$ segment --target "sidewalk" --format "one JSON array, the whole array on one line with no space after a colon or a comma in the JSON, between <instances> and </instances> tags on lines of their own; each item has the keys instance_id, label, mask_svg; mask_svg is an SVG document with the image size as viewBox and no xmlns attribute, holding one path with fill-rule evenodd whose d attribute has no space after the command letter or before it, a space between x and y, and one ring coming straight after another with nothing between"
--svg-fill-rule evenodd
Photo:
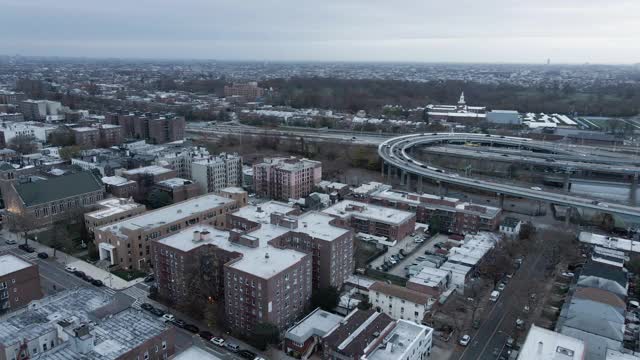
<instances>
[{"instance_id":1,"label":"sidewalk","mask_svg":"<svg viewBox=\"0 0 640 360\"><path fill-rule=\"evenodd\" d=\"M85 261L74 257L59 250L56 251L56 257L53 258L54 249L32 240L28 240L28 244L36 249L36 252L45 252L57 262L65 266L69 265L74 267L95 279L101 280L106 286L114 290L123 290L144 281L141 278L127 281L116 276L107 271ZM24 239L20 236L7 230L3 229L0 233L0 237L7 239L15 239L20 244L24 243Z\"/></svg>"}]
</instances>

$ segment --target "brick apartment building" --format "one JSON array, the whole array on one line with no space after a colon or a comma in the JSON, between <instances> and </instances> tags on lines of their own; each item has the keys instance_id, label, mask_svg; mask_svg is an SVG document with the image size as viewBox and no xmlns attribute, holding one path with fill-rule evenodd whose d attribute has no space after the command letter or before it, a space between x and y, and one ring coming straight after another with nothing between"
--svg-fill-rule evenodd
<instances>
[{"instance_id":1,"label":"brick apartment building","mask_svg":"<svg viewBox=\"0 0 640 360\"><path fill-rule=\"evenodd\" d=\"M0 91L0 104L18 104L22 101L26 99L26 95L25 94L20 92L4 91Z\"/></svg>"},{"instance_id":2,"label":"brick apartment building","mask_svg":"<svg viewBox=\"0 0 640 360\"><path fill-rule=\"evenodd\" d=\"M161 181L160 181L153 185L152 190L157 190L166 193L170 198L172 203L183 201L203 194L202 190L198 184L191 180L179 178L173 178Z\"/></svg>"},{"instance_id":3,"label":"brick apartment building","mask_svg":"<svg viewBox=\"0 0 640 360\"><path fill-rule=\"evenodd\" d=\"M499 224L501 209L494 207L468 203L455 198L424 194L418 194L386 189L382 189L370 195L370 203L416 212L416 222L427 224L437 225L440 231L457 234L475 233L481 230L495 230Z\"/></svg>"},{"instance_id":4,"label":"brick apartment building","mask_svg":"<svg viewBox=\"0 0 640 360\"><path fill-rule=\"evenodd\" d=\"M137 199L144 199L155 184L162 181L176 178L177 174L176 172L177 171L154 165L153 165L127 170L122 172L122 176L128 180L134 181L137 183L138 193L133 196Z\"/></svg>"},{"instance_id":5,"label":"brick apartment building","mask_svg":"<svg viewBox=\"0 0 640 360\"><path fill-rule=\"evenodd\" d=\"M122 126L123 137L138 139L144 139L154 144L161 144L180 140L184 140L185 118L171 114L157 114L149 113L143 114L139 113L137 114L111 113L106 115L105 122L108 124Z\"/></svg>"},{"instance_id":6,"label":"brick apartment building","mask_svg":"<svg viewBox=\"0 0 640 360\"><path fill-rule=\"evenodd\" d=\"M226 214L238 208L234 200L215 195L209 194L150 211L134 217L94 229L95 237L94 241L99 251L100 259L109 261L111 265L126 269L146 269L151 259L151 241L161 239L188 227L198 224L204 224L216 227L225 227Z\"/></svg>"},{"instance_id":7,"label":"brick apartment building","mask_svg":"<svg viewBox=\"0 0 640 360\"><path fill-rule=\"evenodd\" d=\"M255 164L253 167L253 182L255 191L258 196L287 201L290 199L299 199L307 196L314 191L315 187L320 183L322 175L322 162L305 159L298 159L294 157L286 158L265 158L262 163Z\"/></svg>"},{"instance_id":8,"label":"brick apartment building","mask_svg":"<svg viewBox=\"0 0 640 360\"><path fill-rule=\"evenodd\" d=\"M363 233L378 236L383 236L396 241L404 238L415 231L416 218L416 214L406 211L349 200L345 200L331 206L321 212L336 217L336 224L352 228L357 233Z\"/></svg>"},{"instance_id":9,"label":"brick apartment building","mask_svg":"<svg viewBox=\"0 0 640 360\"><path fill-rule=\"evenodd\" d=\"M25 214L29 216L35 227L50 223L54 221L65 219L70 212L93 206L104 198L104 185L98 177L91 172L83 171L32 182L15 182L8 185L3 193L6 208L9 216L15 215L19 216Z\"/></svg>"},{"instance_id":10,"label":"brick apartment building","mask_svg":"<svg viewBox=\"0 0 640 360\"><path fill-rule=\"evenodd\" d=\"M99 132L98 128L92 127L77 127L75 128L71 128L75 141L76 145L86 148L94 148L98 146L99 140Z\"/></svg>"},{"instance_id":11,"label":"brick apartment building","mask_svg":"<svg viewBox=\"0 0 640 360\"><path fill-rule=\"evenodd\" d=\"M40 299L43 295L41 290L39 272L37 266L11 254L0 255L0 314L2 314L28 305L33 300Z\"/></svg>"},{"instance_id":12,"label":"brick apartment building","mask_svg":"<svg viewBox=\"0 0 640 360\"><path fill-rule=\"evenodd\" d=\"M224 97L240 96L244 98L249 101L254 101L264 95L264 89L259 87L258 86L257 82L250 82L246 83L234 83L231 85L224 85Z\"/></svg>"},{"instance_id":13,"label":"brick apartment building","mask_svg":"<svg viewBox=\"0 0 640 360\"><path fill-rule=\"evenodd\" d=\"M227 187L242 186L242 158L236 154L226 154L224 153L217 156L209 156L208 158L195 161L191 163L191 178L199 184L203 192L208 193L215 192Z\"/></svg>"},{"instance_id":14,"label":"brick apartment building","mask_svg":"<svg viewBox=\"0 0 640 360\"><path fill-rule=\"evenodd\" d=\"M106 176L102 177L102 181L105 185L107 192L118 198L127 198L135 196L138 196L138 184L136 181L130 180L120 176Z\"/></svg>"},{"instance_id":15,"label":"brick apartment building","mask_svg":"<svg viewBox=\"0 0 640 360\"><path fill-rule=\"evenodd\" d=\"M147 210L145 206L137 203L130 199L124 198L110 198L97 203L98 210L84 214L84 219L86 227L88 233L92 236L95 228L116 222L144 213Z\"/></svg>"}]
</instances>

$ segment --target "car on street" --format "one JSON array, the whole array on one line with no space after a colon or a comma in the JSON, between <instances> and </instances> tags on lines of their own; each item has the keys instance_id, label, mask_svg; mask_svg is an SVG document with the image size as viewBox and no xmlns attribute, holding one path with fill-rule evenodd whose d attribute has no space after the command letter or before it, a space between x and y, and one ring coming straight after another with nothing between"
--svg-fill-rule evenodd
<instances>
[{"instance_id":1,"label":"car on street","mask_svg":"<svg viewBox=\"0 0 640 360\"><path fill-rule=\"evenodd\" d=\"M249 350L244 349L237 352L242 357L246 359L251 360L255 359L257 356L258 355Z\"/></svg>"},{"instance_id":2,"label":"car on street","mask_svg":"<svg viewBox=\"0 0 640 360\"><path fill-rule=\"evenodd\" d=\"M35 249L32 247L28 245L24 244L21 244L17 247L20 249L26 252L31 253L35 252Z\"/></svg>"},{"instance_id":3,"label":"car on street","mask_svg":"<svg viewBox=\"0 0 640 360\"><path fill-rule=\"evenodd\" d=\"M472 326L475 329L479 329L481 324L480 320L474 320Z\"/></svg>"},{"instance_id":4,"label":"car on street","mask_svg":"<svg viewBox=\"0 0 640 360\"><path fill-rule=\"evenodd\" d=\"M532 187L529 189L537 191L542 191L542 188L538 187Z\"/></svg>"},{"instance_id":5,"label":"car on street","mask_svg":"<svg viewBox=\"0 0 640 360\"><path fill-rule=\"evenodd\" d=\"M498 284L497 289L497 290L502 292L502 290L503 292L506 286L505 284L501 282L501 283Z\"/></svg>"},{"instance_id":6,"label":"car on street","mask_svg":"<svg viewBox=\"0 0 640 360\"><path fill-rule=\"evenodd\" d=\"M74 272L73 270L73 274L78 277L81 278L83 278L87 275L83 272L78 270L75 270Z\"/></svg>"},{"instance_id":7,"label":"car on street","mask_svg":"<svg viewBox=\"0 0 640 360\"><path fill-rule=\"evenodd\" d=\"M175 316L167 313L167 314L162 315L162 320L165 322L173 322L175 320Z\"/></svg>"},{"instance_id":8,"label":"car on street","mask_svg":"<svg viewBox=\"0 0 640 360\"><path fill-rule=\"evenodd\" d=\"M101 280L97 279L95 279L90 282L95 286L100 287L104 286L104 284Z\"/></svg>"},{"instance_id":9,"label":"car on street","mask_svg":"<svg viewBox=\"0 0 640 360\"><path fill-rule=\"evenodd\" d=\"M188 331L193 333L197 333L199 332L199 328L196 326L191 324L187 324L182 327L182 328Z\"/></svg>"},{"instance_id":10,"label":"car on street","mask_svg":"<svg viewBox=\"0 0 640 360\"><path fill-rule=\"evenodd\" d=\"M212 344L222 347L225 345L225 340L222 338L218 337L214 337L210 340Z\"/></svg>"},{"instance_id":11,"label":"car on street","mask_svg":"<svg viewBox=\"0 0 640 360\"><path fill-rule=\"evenodd\" d=\"M183 328L187 325L185 321L176 318L172 321L171 322L171 323L180 328Z\"/></svg>"},{"instance_id":12,"label":"car on street","mask_svg":"<svg viewBox=\"0 0 640 360\"><path fill-rule=\"evenodd\" d=\"M68 265L66 266L65 267L65 271L73 273L77 271L77 268L73 266Z\"/></svg>"},{"instance_id":13,"label":"car on street","mask_svg":"<svg viewBox=\"0 0 640 360\"><path fill-rule=\"evenodd\" d=\"M140 306L143 310L150 311L155 308L150 304L146 303L142 303Z\"/></svg>"},{"instance_id":14,"label":"car on street","mask_svg":"<svg viewBox=\"0 0 640 360\"><path fill-rule=\"evenodd\" d=\"M510 337L507 340L505 345L510 348L512 348L513 347L515 342L514 338Z\"/></svg>"},{"instance_id":15,"label":"car on street","mask_svg":"<svg viewBox=\"0 0 640 360\"><path fill-rule=\"evenodd\" d=\"M160 317L161 316L165 315L165 312L162 310L154 307L154 308L150 310L151 313L155 315Z\"/></svg>"},{"instance_id":16,"label":"car on street","mask_svg":"<svg viewBox=\"0 0 640 360\"><path fill-rule=\"evenodd\" d=\"M562 275L563 277L572 278L573 278L575 274L571 272L563 272Z\"/></svg>"},{"instance_id":17,"label":"car on street","mask_svg":"<svg viewBox=\"0 0 640 360\"><path fill-rule=\"evenodd\" d=\"M213 334L211 332L204 330L206 331L200 331L198 335L203 339L209 341L213 338Z\"/></svg>"},{"instance_id":18,"label":"car on street","mask_svg":"<svg viewBox=\"0 0 640 360\"><path fill-rule=\"evenodd\" d=\"M5 243L9 245L13 245L17 244L17 241L13 239L9 239L5 240Z\"/></svg>"},{"instance_id":19,"label":"car on street","mask_svg":"<svg viewBox=\"0 0 640 360\"><path fill-rule=\"evenodd\" d=\"M240 351L240 348L238 344L229 342L226 342L224 346L227 349L235 353L236 353Z\"/></svg>"},{"instance_id":20,"label":"car on street","mask_svg":"<svg viewBox=\"0 0 640 360\"><path fill-rule=\"evenodd\" d=\"M470 335L466 334L459 339L459 344L463 346L467 346L469 343L471 338Z\"/></svg>"},{"instance_id":21,"label":"car on street","mask_svg":"<svg viewBox=\"0 0 640 360\"><path fill-rule=\"evenodd\" d=\"M148 275L144 278L144 282L152 282L156 279L155 278L153 274L149 274L151 275Z\"/></svg>"},{"instance_id":22,"label":"car on street","mask_svg":"<svg viewBox=\"0 0 640 360\"><path fill-rule=\"evenodd\" d=\"M45 252L41 252L37 254L37 257L41 259L46 259L50 256Z\"/></svg>"},{"instance_id":23,"label":"car on street","mask_svg":"<svg viewBox=\"0 0 640 360\"><path fill-rule=\"evenodd\" d=\"M90 283L92 283L94 280L95 279L90 276L85 274L86 275L82 278L86 281Z\"/></svg>"}]
</instances>

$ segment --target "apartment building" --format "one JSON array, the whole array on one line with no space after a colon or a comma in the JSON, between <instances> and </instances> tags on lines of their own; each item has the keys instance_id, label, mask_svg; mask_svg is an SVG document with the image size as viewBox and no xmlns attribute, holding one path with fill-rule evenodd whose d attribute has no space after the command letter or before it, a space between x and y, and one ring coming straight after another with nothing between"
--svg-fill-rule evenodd
<instances>
[{"instance_id":1,"label":"apartment building","mask_svg":"<svg viewBox=\"0 0 640 360\"><path fill-rule=\"evenodd\" d=\"M172 169L176 171L179 178L192 179L192 170L191 166L193 162L209 158L209 153L207 149L203 147L193 147L189 148L184 148L163 152L157 155L155 161L156 165Z\"/></svg>"},{"instance_id":2,"label":"apartment building","mask_svg":"<svg viewBox=\"0 0 640 360\"><path fill-rule=\"evenodd\" d=\"M175 327L165 323L155 316L130 307L133 301L125 296L111 296L100 290L90 287L81 287L76 289L63 291L30 303L27 311L17 311L0 320L0 359L5 360L28 359L75 359L98 360L160 360L169 358L175 351Z\"/></svg>"},{"instance_id":3,"label":"apartment building","mask_svg":"<svg viewBox=\"0 0 640 360\"><path fill-rule=\"evenodd\" d=\"M224 306L226 326L231 330L244 333L251 332L258 322L269 322L284 330L302 316L309 303L312 291L311 282L312 272L311 255L288 249L283 249L270 245L270 240L285 233L286 229L273 226L266 227L247 233L238 230L224 231L216 229L210 226L198 225L153 242L153 260L160 296L181 303L214 301ZM188 288L197 289L194 295Z\"/></svg>"},{"instance_id":4,"label":"apartment building","mask_svg":"<svg viewBox=\"0 0 640 360\"><path fill-rule=\"evenodd\" d=\"M437 226L439 231L457 234L475 233L481 230L495 230L499 224L501 209L494 207L469 203L456 198L424 194L419 194L382 188L369 195L370 203L416 212L416 222Z\"/></svg>"},{"instance_id":5,"label":"apartment building","mask_svg":"<svg viewBox=\"0 0 640 360\"><path fill-rule=\"evenodd\" d=\"M128 180L135 181L137 184L138 191L134 197L138 199L144 199L155 184L161 181L176 178L176 171L155 165L151 165L128 170L122 172L122 176Z\"/></svg>"},{"instance_id":6,"label":"apartment building","mask_svg":"<svg viewBox=\"0 0 640 360\"><path fill-rule=\"evenodd\" d=\"M191 165L191 178L199 184L204 193L216 192L227 187L234 187L242 185L242 158L236 154L227 154L223 153L217 156L209 156L208 158L192 162Z\"/></svg>"},{"instance_id":7,"label":"apartment building","mask_svg":"<svg viewBox=\"0 0 640 360\"><path fill-rule=\"evenodd\" d=\"M6 91L0 91L0 104L17 104L24 100L25 100L26 96L25 94L20 92Z\"/></svg>"},{"instance_id":8,"label":"apartment building","mask_svg":"<svg viewBox=\"0 0 640 360\"><path fill-rule=\"evenodd\" d=\"M151 240L159 240L190 226L198 224L204 224L216 227L224 227L226 222L226 214L237 209L237 204L233 200L215 195L209 194L150 211L134 217L94 229L95 237L94 241L98 249L101 260L107 260L114 266L127 269L146 269L151 259Z\"/></svg>"},{"instance_id":9,"label":"apartment building","mask_svg":"<svg viewBox=\"0 0 640 360\"><path fill-rule=\"evenodd\" d=\"M60 102L45 100L25 100L19 103L20 111L23 115L25 119L35 121L44 121L48 115L57 115L62 112L62 105Z\"/></svg>"},{"instance_id":10,"label":"apartment building","mask_svg":"<svg viewBox=\"0 0 640 360\"><path fill-rule=\"evenodd\" d=\"M6 187L7 191L2 194L8 214L18 216L25 214L33 220L34 227L65 219L69 213L80 209L92 206L104 199L104 186L99 178L91 172L83 171L60 176L56 176L37 181L21 182L15 182Z\"/></svg>"},{"instance_id":11,"label":"apartment building","mask_svg":"<svg viewBox=\"0 0 640 360\"><path fill-rule=\"evenodd\" d=\"M246 83L234 83L231 85L224 85L224 96L227 97L237 96L241 96L250 101L254 101L264 95L264 89L259 87L257 82L250 82Z\"/></svg>"},{"instance_id":12,"label":"apartment building","mask_svg":"<svg viewBox=\"0 0 640 360\"><path fill-rule=\"evenodd\" d=\"M340 287L353 272L355 265L353 257L354 253L353 232L347 228L336 226L332 217L320 212L309 212L299 215L296 209L284 203L270 201L257 206L251 205L243 207L237 211L228 215L227 228L251 231L266 226L277 226L289 230L281 236L273 239L272 244L279 247L294 249L312 254L313 258L313 284L314 288Z\"/></svg>"},{"instance_id":13,"label":"apartment building","mask_svg":"<svg viewBox=\"0 0 640 360\"><path fill-rule=\"evenodd\" d=\"M24 260L16 256L9 254L4 255L0 255L0 314L18 309L27 305L33 300L40 299L43 295L41 290L38 266Z\"/></svg>"},{"instance_id":14,"label":"apartment building","mask_svg":"<svg viewBox=\"0 0 640 360\"><path fill-rule=\"evenodd\" d=\"M118 125L122 127L124 137L136 139L144 139L153 144L162 144L184 139L185 119L170 113L164 114L144 113L110 113L105 116L105 123L113 125Z\"/></svg>"},{"instance_id":15,"label":"apartment building","mask_svg":"<svg viewBox=\"0 0 640 360\"><path fill-rule=\"evenodd\" d=\"M102 176L102 181L105 185L107 192L118 198L127 198L138 195L138 184L136 181L130 180L120 176Z\"/></svg>"},{"instance_id":16,"label":"apartment building","mask_svg":"<svg viewBox=\"0 0 640 360\"><path fill-rule=\"evenodd\" d=\"M86 148L94 148L98 146L99 140L99 129L94 127L78 127L70 129L74 136L76 146L77 145Z\"/></svg>"},{"instance_id":17,"label":"apartment building","mask_svg":"<svg viewBox=\"0 0 640 360\"><path fill-rule=\"evenodd\" d=\"M3 122L0 126L0 135L4 137L4 143L9 144L14 138L19 136L30 137L36 140L44 143L48 141L49 135L55 131L56 127L37 122L26 121L24 122Z\"/></svg>"},{"instance_id":18,"label":"apartment building","mask_svg":"<svg viewBox=\"0 0 640 360\"><path fill-rule=\"evenodd\" d=\"M152 186L152 190L160 191L167 194L171 200L172 203L183 201L193 197L199 196L203 193L199 185L191 180L180 178L173 178L161 181Z\"/></svg>"},{"instance_id":19,"label":"apartment building","mask_svg":"<svg viewBox=\"0 0 640 360\"><path fill-rule=\"evenodd\" d=\"M100 209L84 214L84 220L88 234L93 237L95 228L120 221L140 214L146 212L146 207L133 201L132 199L122 198L111 198L101 201L96 204Z\"/></svg>"},{"instance_id":20,"label":"apartment building","mask_svg":"<svg viewBox=\"0 0 640 360\"><path fill-rule=\"evenodd\" d=\"M386 237L392 240L400 240L404 238L415 231L416 215L410 212L351 200L344 200L322 211L324 213L332 216L337 219L336 224L352 228L354 232Z\"/></svg>"},{"instance_id":21,"label":"apartment building","mask_svg":"<svg viewBox=\"0 0 640 360\"><path fill-rule=\"evenodd\" d=\"M254 164L253 169L253 182L255 191L258 196L287 201L290 199L295 199L304 198L314 191L315 187L320 183L322 175L322 162L305 159L298 159L294 157L286 158L265 158L262 163Z\"/></svg>"}]
</instances>

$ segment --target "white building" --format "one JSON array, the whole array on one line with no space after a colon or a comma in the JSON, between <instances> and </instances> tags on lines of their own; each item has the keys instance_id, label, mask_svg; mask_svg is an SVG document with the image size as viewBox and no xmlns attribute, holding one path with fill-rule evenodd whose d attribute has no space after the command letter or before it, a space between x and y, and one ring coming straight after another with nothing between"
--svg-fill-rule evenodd
<instances>
[{"instance_id":1,"label":"white building","mask_svg":"<svg viewBox=\"0 0 640 360\"><path fill-rule=\"evenodd\" d=\"M29 136L40 142L46 142L50 133L51 133L57 128L54 126L50 126L37 122L18 122L16 123L6 122L1 124L0 130L4 135L4 139L7 144L14 138L18 136Z\"/></svg>"},{"instance_id":2,"label":"white building","mask_svg":"<svg viewBox=\"0 0 640 360\"><path fill-rule=\"evenodd\" d=\"M532 325L524 343L520 350L518 360L538 360L542 359L549 360L580 360L584 359L585 353L585 345L583 341L572 337L539 327Z\"/></svg>"},{"instance_id":3,"label":"white building","mask_svg":"<svg viewBox=\"0 0 640 360\"><path fill-rule=\"evenodd\" d=\"M404 320L398 320L395 327L384 339L379 347L376 342L372 342L369 346L378 346L375 350L367 355L362 357L362 360L423 360L430 356L432 345L433 329L426 326L417 324Z\"/></svg>"},{"instance_id":4,"label":"white building","mask_svg":"<svg viewBox=\"0 0 640 360\"><path fill-rule=\"evenodd\" d=\"M369 298L373 308L388 315L394 319L401 320L408 320L417 324L421 324L428 306L429 300L429 295L413 290L407 288L378 281L369 287Z\"/></svg>"},{"instance_id":5,"label":"white building","mask_svg":"<svg viewBox=\"0 0 640 360\"><path fill-rule=\"evenodd\" d=\"M227 187L234 187L242 185L242 158L235 154L223 154L202 160L194 161L191 165L191 179L198 183L205 193L216 192Z\"/></svg>"},{"instance_id":6,"label":"white building","mask_svg":"<svg viewBox=\"0 0 640 360\"><path fill-rule=\"evenodd\" d=\"M506 217L502 222L499 227L499 232L510 238L517 238L520 232L522 223L520 220L512 217Z\"/></svg>"},{"instance_id":7,"label":"white building","mask_svg":"<svg viewBox=\"0 0 640 360\"><path fill-rule=\"evenodd\" d=\"M169 168L174 170L177 172L177 176L181 178L192 179L192 162L209 158L210 155L207 149L203 147L191 147L193 148L188 148L178 151L170 151L158 154L155 162L157 165Z\"/></svg>"}]
</instances>

